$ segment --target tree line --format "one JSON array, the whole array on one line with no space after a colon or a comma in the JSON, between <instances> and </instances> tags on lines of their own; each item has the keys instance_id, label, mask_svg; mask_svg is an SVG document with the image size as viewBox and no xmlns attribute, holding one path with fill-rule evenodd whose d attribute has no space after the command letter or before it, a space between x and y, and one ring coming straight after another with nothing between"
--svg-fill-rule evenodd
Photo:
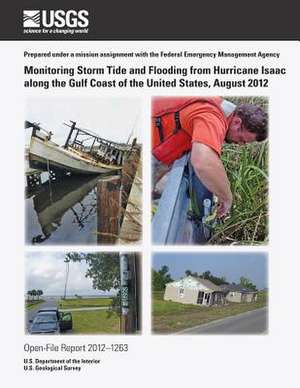
<instances>
[{"instance_id":1,"label":"tree line","mask_svg":"<svg viewBox=\"0 0 300 388\"><path fill-rule=\"evenodd\" d=\"M152 287L153 291L164 291L167 283L173 282L173 280L169 271L169 266L164 265L157 271L152 268ZM202 273L194 272L188 269L185 272L185 276L191 276L195 277L209 280L216 285L226 284L230 284L224 276L220 277L214 275L209 271L205 271ZM247 278L242 276L239 283L230 283L233 285L238 285L251 290L256 291L257 289L255 284L251 280Z\"/></svg>"},{"instance_id":2,"label":"tree line","mask_svg":"<svg viewBox=\"0 0 300 388\"><path fill-rule=\"evenodd\" d=\"M39 289L31 289L33 290L28 290L27 293L27 297L28 301L33 300L39 300L42 295L43 295L43 291Z\"/></svg>"}]
</instances>

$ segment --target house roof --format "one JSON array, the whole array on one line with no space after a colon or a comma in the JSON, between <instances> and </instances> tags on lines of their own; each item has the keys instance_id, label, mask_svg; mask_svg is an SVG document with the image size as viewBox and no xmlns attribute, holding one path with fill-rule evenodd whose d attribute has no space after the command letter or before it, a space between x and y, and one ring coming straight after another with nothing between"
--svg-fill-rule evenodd
<instances>
[{"instance_id":1,"label":"house roof","mask_svg":"<svg viewBox=\"0 0 300 388\"><path fill-rule=\"evenodd\" d=\"M216 285L212 282L210 280L199 277L194 277L198 282L202 284L206 287L214 291L222 291L222 289L218 286Z\"/></svg>"},{"instance_id":2,"label":"house roof","mask_svg":"<svg viewBox=\"0 0 300 388\"><path fill-rule=\"evenodd\" d=\"M228 284L223 284L218 287L220 287L222 291L227 292L232 291L244 293L255 293L257 292L250 289L240 286L242 285Z\"/></svg>"},{"instance_id":3,"label":"house roof","mask_svg":"<svg viewBox=\"0 0 300 388\"><path fill-rule=\"evenodd\" d=\"M199 277L189 275L180 280L189 279L193 279L196 284L197 282L200 286L200 284L205 287L212 291L217 291L222 292L222 289L218 286L216 285L212 282L210 280ZM180 281L175 281L171 283L177 283Z\"/></svg>"}]
</instances>

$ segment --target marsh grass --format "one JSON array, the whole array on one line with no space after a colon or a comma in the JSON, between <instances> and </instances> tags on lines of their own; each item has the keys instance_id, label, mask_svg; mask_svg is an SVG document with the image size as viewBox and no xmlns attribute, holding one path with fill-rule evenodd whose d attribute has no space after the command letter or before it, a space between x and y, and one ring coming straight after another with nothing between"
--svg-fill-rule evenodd
<instances>
[{"instance_id":1,"label":"marsh grass","mask_svg":"<svg viewBox=\"0 0 300 388\"><path fill-rule=\"evenodd\" d=\"M226 144L223 148L222 159L230 182L233 195L233 205L230 218L215 228L213 236L209 242L213 244L258 245L267 243L268 239L268 141L260 143L254 143L243 146L233 145ZM268 100L264 97L233 97L227 99L235 103L254 103L268 110Z\"/></svg>"}]
</instances>

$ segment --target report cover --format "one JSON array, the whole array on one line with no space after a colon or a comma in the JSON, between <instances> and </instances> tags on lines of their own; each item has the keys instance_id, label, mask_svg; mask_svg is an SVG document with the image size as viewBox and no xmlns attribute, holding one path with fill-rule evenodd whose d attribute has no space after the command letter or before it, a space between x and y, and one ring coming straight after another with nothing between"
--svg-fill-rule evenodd
<instances>
[{"instance_id":1,"label":"report cover","mask_svg":"<svg viewBox=\"0 0 300 388\"><path fill-rule=\"evenodd\" d=\"M3 301L1 366L6 380L29 387L67 384L77 387L88 381L115 386L133 386L209 384L214 387L266 384L281 385L288 378L296 381L298 327L297 290L299 265L297 258L297 199L299 188L297 176L299 57L299 42L292 21L285 34L276 28L262 29L263 8L257 16L257 28L247 20L243 29L237 24L238 35L229 28L221 32L206 21L196 30L192 28L195 14L185 30L173 26L158 29L159 21L165 17L165 7L150 30L148 19L136 29L132 28L133 14L126 20L124 5L120 5L112 25L101 7L78 1L72 4L41 3L33 1L9 7L1 28L2 142L1 162L2 182L1 198L3 259L2 284Z\"/></svg>"}]
</instances>

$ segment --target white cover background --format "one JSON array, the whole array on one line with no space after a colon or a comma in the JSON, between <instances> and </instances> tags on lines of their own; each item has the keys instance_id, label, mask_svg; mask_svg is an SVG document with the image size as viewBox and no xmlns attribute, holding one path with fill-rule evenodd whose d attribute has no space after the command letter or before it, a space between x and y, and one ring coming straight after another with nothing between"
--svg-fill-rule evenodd
<instances>
[{"instance_id":1,"label":"white cover background","mask_svg":"<svg viewBox=\"0 0 300 388\"><path fill-rule=\"evenodd\" d=\"M299 149L300 139L299 116L299 42L68 42L59 42L0 42L1 62L0 66L1 90L1 178L2 182L0 194L1 216L1 293L2 297L1 342L1 377L5 384L32 387L42 386L46 388L66 384L75 388L85 384L133 387L174 386L242 387L295 385L298 380L299 349L299 203ZM270 96L270 247L251 248L227 247L155 247L155 250L228 251L248 250L269 252L269 285L270 291L269 314L269 335L258 336L151 336L151 326L150 271L151 267L150 220L150 96L159 94L190 95L259 95ZM24 176L23 172L24 154L24 105L28 97L46 98L51 97L74 98L120 96L143 97L142 129L144 146L143 158L144 162L144 241L143 246L124 248L128 250L141 250L143 254L143 334L139 336L96 336L32 337L24 335L24 250L62 251L65 247L24 247ZM124 51L126 47L130 51L146 48L150 50L227 51L253 51L280 52L280 59L259 61L251 58L236 60L215 59L213 64L227 65L264 66L287 67L287 76L272 79L269 89L182 89L177 90L101 89L86 89L24 90L23 85L23 51L73 50ZM38 344L50 342L57 343L104 343L129 342L129 354L111 353L100 355L102 366L84 367L82 372L65 373L23 372L23 359L30 356L22 351L25 343ZM90 59L78 60L88 66L93 66L118 63L125 66L149 64L150 58L133 60L109 59L97 60ZM159 58L151 60L153 64L168 66L172 64L206 66L212 65L212 60L168 60ZM54 65L70 65L76 62L69 59L50 59ZM57 354L44 353L31 356L40 358L61 357ZM50 64L50 60L30 60L36 66ZM109 250L120 250L115 246ZM79 251L85 248L76 246Z\"/></svg>"}]
</instances>

